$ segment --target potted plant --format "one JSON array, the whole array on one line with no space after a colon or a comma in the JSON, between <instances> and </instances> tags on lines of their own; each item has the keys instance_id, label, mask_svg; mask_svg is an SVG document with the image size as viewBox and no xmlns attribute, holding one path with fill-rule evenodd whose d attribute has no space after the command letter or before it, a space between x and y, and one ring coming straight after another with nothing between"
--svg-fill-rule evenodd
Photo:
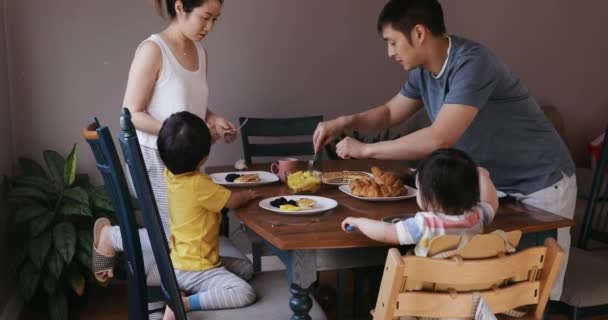
<instances>
[{"instance_id":1,"label":"potted plant","mask_svg":"<svg viewBox=\"0 0 608 320\"><path fill-rule=\"evenodd\" d=\"M86 174L77 174L77 152L75 144L67 159L55 151L49 150L43 152L46 169L33 160L21 157L18 162L18 174L14 177L5 179L8 195L10 217L8 221L11 241L14 245L13 268L22 296L27 303L37 309L45 307L51 320L62 320L68 318L68 300L73 296L82 296L91 274L90 267L92 244L92 226L95 219L104 216L113 218L113 206L103 186L93 186Z\"/></svg>"}]
</instances>

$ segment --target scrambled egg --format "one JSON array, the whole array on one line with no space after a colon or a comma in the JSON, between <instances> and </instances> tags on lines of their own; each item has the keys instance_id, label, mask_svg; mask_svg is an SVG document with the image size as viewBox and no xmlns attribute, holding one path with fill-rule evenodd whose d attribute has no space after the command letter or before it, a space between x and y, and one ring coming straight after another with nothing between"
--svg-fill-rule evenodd
<instances>
[{"instance_id":1,"label":"scrambled egg","mask_svg":"<svg viewBox=\"0 0 608 320\"><path fill-rule=\"evenodd\" d=\"M299 171L288 175L287 180L287 184L290 189L295 192L299 192L303 191L308 192L315 192L319 189L321 182L320 176L310 171Z\"/></svg>"},{"instance_id":2,"label":"scrambled egg","mask_svg":"<svg viewBox=\"0 0 608 320\"><path fill-rule=\"evenodd\" d=\"M297 206L296 206L289 204L285 204L280 206L280 210L284 211L291 212L299 211L301 209Z\"/></svg>"}]
</instances>

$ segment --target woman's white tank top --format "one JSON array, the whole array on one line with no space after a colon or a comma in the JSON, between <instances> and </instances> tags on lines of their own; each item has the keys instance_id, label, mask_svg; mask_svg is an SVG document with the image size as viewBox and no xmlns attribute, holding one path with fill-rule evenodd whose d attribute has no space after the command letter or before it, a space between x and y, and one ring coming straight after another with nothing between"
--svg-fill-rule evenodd
<instances>
[{"instance_id":1,"label":"woman's white tank top","mask_svg":"<svg viewBox=\"0 0 608 320\"><path fill-rule=\"evenodd\" d=\"M207 112L209 91L206 74L206 54L204 49L200 43L194 42L198 53L198 70L194 71L190 71L186 69L180 64L167 44L157 33L142 42L151 41L155 42L160 48L162 53L162 69L158 79L153 89L151 98L147 108L147 112L158 121L162 122L174 113L182 111L188 111L193 113L204 119ZM150 148L157 149L157 136L137 130L137 133L140 144Z\"/></svg>"}]
</instances>

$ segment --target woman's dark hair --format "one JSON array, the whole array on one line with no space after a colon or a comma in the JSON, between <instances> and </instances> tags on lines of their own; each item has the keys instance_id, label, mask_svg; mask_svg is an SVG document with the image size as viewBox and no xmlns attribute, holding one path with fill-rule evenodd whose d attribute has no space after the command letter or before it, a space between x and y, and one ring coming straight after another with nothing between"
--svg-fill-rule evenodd
<instances>
[{"instance_id":1,"label":"woman's dark hair","mask_svg":"<svg viewBox=\"0 0 608 320\"><path fill-rule=\"evenodd\" d=\"M439 149L430 155L420 163L417 169L417 176L418 186L421 197L423 209L431 207L444 210L442 213L453 215L458 215L462 214L476 206L480 200L479 176L476 163L464 152L456 149Z\"/></svg>"},{"instance_id":2,"label":"woman's dark hair","mask_svg":"<svg viewBox=\"0 0 608 320\"><path fill-rule=\"evenodd\" d=\"M438 36L444 35L446 31L442 7L438 0L390 0L384 7L379 16L377 24L378 32L381 34L385 27L389 26L403 33L409 42L411 43L410 35L413 28L418 24L423 25L429 29L433 35Z\"/></svg>"},{"instance_id":3,"label":"woman's dark hair","mask_svg":"<svg viewBox=\"0 0 608 320\"><path fill-rule=\"evenodd\" d=\"M177 0L155 0L155 3L157 12L161 17L164 16L163 3L165 4L165 8L168 14L171 18L175 18L176 14L175 8L175 4ZM185 12L188 13L192 12L196 8L211 0L181 0ZM216 0L223 4L224 0Z\"/></svg>"},{"instance_id":4,"label":"woman's dark hair","mask_svg":"<svg viewBox=\"0 0 608 320\"><path fill-rule=\"evenodd\" d=\"M158 136L157 143L157 147L161 158L167 168L174 174L179 174L196 171L201 161L209 155L211 144L211 134L205 122L199 117L187 111L183 111L172 115L164 121Z\"/></svg>"}]
</instances>

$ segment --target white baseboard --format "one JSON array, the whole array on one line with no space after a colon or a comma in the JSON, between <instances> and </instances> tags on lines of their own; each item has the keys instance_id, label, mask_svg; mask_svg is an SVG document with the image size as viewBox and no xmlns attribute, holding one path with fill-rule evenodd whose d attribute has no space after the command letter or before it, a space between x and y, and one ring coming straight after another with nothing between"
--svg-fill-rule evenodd
<instances>
[{"instance_id":1,"label":"white baseboard","mask_svg":"<svg viewBox=\"0 0 608 320\"><path fill-rule=\"evenodd\" d=\"M18 292L15 292L10 298L2 311L0 315L0 320L18 320L23 306L23 302Z\"/></svg>"}]
</instances>

